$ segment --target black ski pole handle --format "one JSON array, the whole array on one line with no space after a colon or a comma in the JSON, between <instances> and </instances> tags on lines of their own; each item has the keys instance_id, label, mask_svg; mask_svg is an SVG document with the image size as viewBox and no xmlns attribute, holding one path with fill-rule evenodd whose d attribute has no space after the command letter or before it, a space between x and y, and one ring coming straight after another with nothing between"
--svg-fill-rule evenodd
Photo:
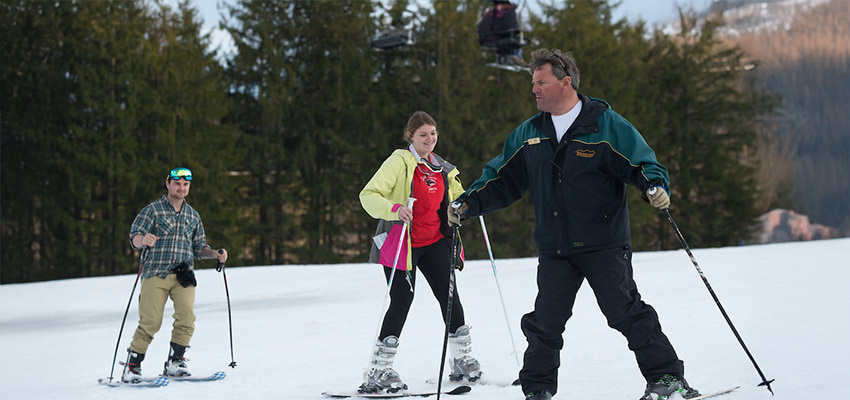
<instances>
[{"instance_id":1,"label":"black ski pole handle","mask_svg":"<svg viewBox=\"0 0 850 400\"><path fill-rule=\"evenodd\" d=\"M219 261L217 265L216 270L217 272L221 272L224 267L224 263ZM223 254L223 250L219 248L218 253L219 254Z\"/></svg>"}]
</instances>

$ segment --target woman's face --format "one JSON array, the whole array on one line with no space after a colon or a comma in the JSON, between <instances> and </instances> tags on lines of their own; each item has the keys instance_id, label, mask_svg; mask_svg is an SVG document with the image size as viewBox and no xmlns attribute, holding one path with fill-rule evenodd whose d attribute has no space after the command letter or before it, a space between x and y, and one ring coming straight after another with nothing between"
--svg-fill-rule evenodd
<instances>
[{"instance_id":1,"label":"woman's face","mask_svg":"<svg viewBox=\"0 0 850 400\"><path fill-rule=\"evenodd\" d=\"M409 134L409 138L414 148L420 156L427 157L435 148L438 138L438 134L435 126L427 124L424 124L411 133Z\"/></svg>"}]
</instances>

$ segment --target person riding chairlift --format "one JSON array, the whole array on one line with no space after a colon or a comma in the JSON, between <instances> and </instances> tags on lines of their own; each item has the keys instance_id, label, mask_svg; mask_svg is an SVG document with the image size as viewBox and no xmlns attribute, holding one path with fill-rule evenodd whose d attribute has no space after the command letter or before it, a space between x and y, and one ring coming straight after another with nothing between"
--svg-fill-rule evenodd
<instances>
[{"instance_id":1,"label":"person riding chairlift","mask_svg":"<svg viewBox=\"0 0 850 400\"><path fill-rule=\"evenodd\" d=\"M524 44L518 24L515 5L506 0L494 0L492 5L483 16L477 27L479 42L483 47L495 49L497 54L497 63L505 65L515 65L524 66L528 65L522 58L521 49Z\"/></svg>"}]
</instances>

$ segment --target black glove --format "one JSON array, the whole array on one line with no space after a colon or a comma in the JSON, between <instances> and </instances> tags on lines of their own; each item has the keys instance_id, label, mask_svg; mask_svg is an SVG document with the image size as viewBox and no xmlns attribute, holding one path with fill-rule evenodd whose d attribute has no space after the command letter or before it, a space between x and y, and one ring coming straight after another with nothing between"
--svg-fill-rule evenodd
<instances>
[{"instance_id":1,"label":"black glove","mask_svg":"<svg viewBox=\"0 0 850 400\"><path fill-rule=\"evenodd\" d=\"M184 288L190 285L197 286L197 283L194 272L187 263L182 263L177 265L173 270L176 275L178 281Z\"/></svg>"}]
</instances>

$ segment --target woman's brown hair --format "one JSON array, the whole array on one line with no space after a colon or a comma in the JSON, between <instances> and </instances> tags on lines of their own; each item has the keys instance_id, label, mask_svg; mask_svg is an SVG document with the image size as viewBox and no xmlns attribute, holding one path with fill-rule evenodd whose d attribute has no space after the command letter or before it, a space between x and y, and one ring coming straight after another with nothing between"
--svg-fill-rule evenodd
<instances>
[{"instance_id":1,"label":"woman's brown hair","mask_svg":"<svg viewBox=\"0 0 850 400\"><path fill-rule=\"evenodd\" d=\"M436 127L436 122L429 114L424 111L417 111L412 114L407 123L406 129L404 133L404 139L407 143L411 143L410 136L420 127L424 125L431 125Z\"/></svg>"}]
</instances>

